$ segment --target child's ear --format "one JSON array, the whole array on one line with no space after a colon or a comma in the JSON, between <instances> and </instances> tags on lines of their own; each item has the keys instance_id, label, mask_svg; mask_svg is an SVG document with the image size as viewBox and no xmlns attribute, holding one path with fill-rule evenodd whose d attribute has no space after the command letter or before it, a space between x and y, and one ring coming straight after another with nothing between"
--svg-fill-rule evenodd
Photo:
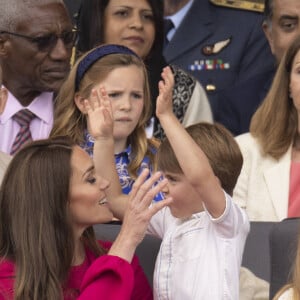
<instances>
[{"instance_id":1,"label":"child's ear","mask_svg":"<svg viewBox=\"0 0 300 300\"><path fill-rule=\"evenodd\" d=\"M83 98L80 94L76 93L74 99L74 101L77 107L81 112L82 114L86 114L87 113L84 103L85 98Z\"/></svg>"},{"instance_id":2,"label":"child's ear","mask_svg":"<svg viewBox=\"0 0 300 300\"><path fill-rule=\"evenodd\" d=\"M267 21L264 21L262 27L269 44L269 45L271 49L272 54L275 55L274 42L274 38L272 28L271 30L270 25L268 25Z\"/></svg>"}]
</instances>

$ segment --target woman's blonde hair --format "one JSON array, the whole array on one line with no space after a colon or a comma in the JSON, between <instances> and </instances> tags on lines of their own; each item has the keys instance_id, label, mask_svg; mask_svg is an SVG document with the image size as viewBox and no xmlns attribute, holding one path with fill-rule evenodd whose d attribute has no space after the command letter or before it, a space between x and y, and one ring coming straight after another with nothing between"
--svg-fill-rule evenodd
<instances>
[{"instance_id":1,"label":"woman's blonde hair","mask_svg":"<svg viewBox=\"0 0 300 300\"><path fill-rule=\"evenodd\" d=\"M151 162L153 163L154 157L149 145L156 148L154 143L150 140L147 140L145 128L151 114L151 99L146 68L142 60L133 54L115 53L106 55L95 61L92 65L84 74L77 87L75 83L78 73L78 68L86 58L86 57L99 48L97 47L88 52L81 57L72 68L68 77L62 86L55 101L54 125L50 136L56 136L67 135L76 143L80 145L84 142L84 131L87 128L86 117L77 107L74 101L75 95L78 93L81 97L86 98L90 96L92 89L107 77L109 73L117 68L135 65L143 71L144 83L143 89L144 93L144 106L140 118L136 127L127 140L129 146L130 143L132 150L132 157L128 169L131 176L136 179L136 174L145 156L149 156ZM111 46L109 45L103 45L102 48Z\"/></svg>"},{"instance_id":2,"label":"woman's blonde hair","mask_svg":"<svg viewBox=\"0 0 300 300\"><path fill-rule=\"evenodd\" d=\"M262 148L264 154L269 155L278 160L288 149L294 141L297 134L298 120L297 112L290 95L289 86L292 66L294 59L300 48L300 37L298 37L291 45L282 59L277 71L271 87L266 97L252 118L250 126L250 131L253 136L256 137Z\"/></svg>"}]
</instances>

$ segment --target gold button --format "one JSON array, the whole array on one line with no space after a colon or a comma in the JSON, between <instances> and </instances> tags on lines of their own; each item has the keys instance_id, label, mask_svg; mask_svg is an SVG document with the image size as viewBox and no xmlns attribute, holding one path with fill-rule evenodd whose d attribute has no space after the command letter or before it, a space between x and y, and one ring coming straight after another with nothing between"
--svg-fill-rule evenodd
<instances>
[{"instance_id":1,"label":"gold button","mask_svg":"<svg viewBox=\"0 0 300 300\"><path fill-rule=\"evenodd\" d=\"M212 84L207 84L206 87L206 91L215 91L216 90L216 86Z\"/></svg>"}]
</instances>

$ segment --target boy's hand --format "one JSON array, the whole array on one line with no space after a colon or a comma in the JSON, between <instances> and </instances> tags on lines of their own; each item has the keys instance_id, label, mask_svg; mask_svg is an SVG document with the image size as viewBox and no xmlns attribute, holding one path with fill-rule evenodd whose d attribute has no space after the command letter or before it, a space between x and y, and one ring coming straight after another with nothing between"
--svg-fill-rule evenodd
<instances>
[{"instance_id":1,"label":"boy's hand","mask_svg":"<svg viewBox=\"0 0 300 300\"><path fill-rule=\"evenodd\" d=\"M173 114L173 102L172 104L173 99L172 94L173 94L174 80L174 76L172 72L170 67L165 67L161 75L162 75L162 79L164 79L159 82L159 94L157 98L156 111L156 116L159 118L167 114Z\"/></svg>"},{"instance_id":2,"label":"boy's hand","mask_svg":"<svg viewBox=\"0 0 300 300\"><path fill-rule=\"evenodd\" d=\"M113 123L111 103L103 86L98 90L94 89L92 90L90 99L84 99L84 105L87 112L87 124L89 132L95 140L101 138L111 138L113 135Z\"/></svg>"}]
</instances>

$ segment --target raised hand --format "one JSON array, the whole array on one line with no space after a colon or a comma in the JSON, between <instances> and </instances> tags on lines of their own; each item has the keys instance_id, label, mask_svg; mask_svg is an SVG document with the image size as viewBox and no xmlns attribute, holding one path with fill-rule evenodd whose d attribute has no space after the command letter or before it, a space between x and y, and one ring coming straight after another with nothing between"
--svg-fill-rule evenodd
<instances>
[{"instance_id":1,"label":"raised hand","mask_svg":"<svg viewBox=\"0 0 300 300\"><path fill-rule=\"evenodd\" d=\"M104 87L100 87L99 89L93 89L91 93L90 99L84 99L84 106L87 112L87 122L88 130L95 140L99 138L110 138L113 133L113 122L111 104Z\"/></svg>"},{"instance_id":2,"label":"raised hand","mask_svg":"<svg viewBox=\"0 0 300 300\"><path fill-rule=\"evenodd\" d=\"M170 67L165 67L162 72L161 77L162 75L162 79L159 83L159 94L157 98L156 110L156 114L159 119L163 114L173 113L172 108L173 106L172 101L173 97L172 96L174 84L174 77Z\"/></svg>"}]
</instances>

